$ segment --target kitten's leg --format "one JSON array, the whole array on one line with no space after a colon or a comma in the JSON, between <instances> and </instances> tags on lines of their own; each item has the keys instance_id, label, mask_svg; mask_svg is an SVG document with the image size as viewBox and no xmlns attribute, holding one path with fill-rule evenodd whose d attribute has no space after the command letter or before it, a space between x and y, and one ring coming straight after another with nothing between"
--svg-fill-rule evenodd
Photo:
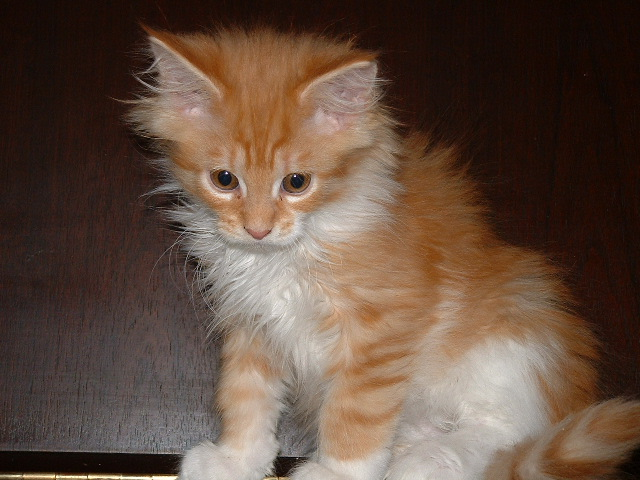
<instances>
[{"instance_id":1,"label":"kitten's leg","mask_svg":"<svg viewBox=\"0 0 640 480\"><path fill-rule=\"evenodd\" d=\"M283 385L280 374L273 366L274 362L264 353L260 340L250 340L248 335L240 331L229 333L223 347L221 378L217 396L217 406L221 414L222 432L217 444L204 443L188 451L181 465L180 480L261 480L270 470L279 448L275 435L277 420L282 408Z\"/></svg>"},{"instance_id":2,"label":"kitten's leg","mask_svg":"<svg viewBox=\"0 0 640 480\"><path fill-rule=\"evenodd\" d=\"M369 345L362 348L367 353L333 369L334 374L320 414L318 451L314 460L303 465L292 474L292 480L378 480L384 477L390 457L390 449L399 415L401 411L408 376L401 372L406 372L406 356L402 353L389 351L392 347Z\"/></svg>"}]
</instances>

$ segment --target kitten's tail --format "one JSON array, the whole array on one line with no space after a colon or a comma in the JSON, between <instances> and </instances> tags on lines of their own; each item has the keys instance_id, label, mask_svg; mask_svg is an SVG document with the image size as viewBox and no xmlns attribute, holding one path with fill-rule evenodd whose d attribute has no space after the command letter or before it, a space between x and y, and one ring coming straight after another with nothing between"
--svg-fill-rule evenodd
<instances>
[{"instance_id":1,"label":"kitten's tail","mask_svg":"<svg viewBox=\"0 0 640 480\"><path fill-rule=\"evenodd\" d=\"M485 480L596 480L610 478L640 444L640 402L614 399L597 404L569 416L538 437L517 447L514 451L499 453L486 475Z\"/></svg>"}]
</instances>

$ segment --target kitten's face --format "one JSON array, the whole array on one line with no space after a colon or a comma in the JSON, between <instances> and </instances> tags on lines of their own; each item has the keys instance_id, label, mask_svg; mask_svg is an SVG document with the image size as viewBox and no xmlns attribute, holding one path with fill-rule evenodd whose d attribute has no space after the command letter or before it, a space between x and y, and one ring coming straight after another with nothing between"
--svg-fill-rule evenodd
<instances>
[{"instance_id":1,"label":"kitten's face","mask_svg":"<svg viewBox=\"0 0 640 480\"><path fill-rule=\"evenodd\" d=\"M354 186L348 183L351 166L345 161L344 154L351 148L340 144L335 135L318 133L318 120L305 109L297 106L281 111L279 115L266 111L264 115L248 116L253 119L246 125L240 125L239 118L246 119L247 115L239 115L232 102L228 100L223 113L219 114L214 128L191 134L198 138L178 146L173 156L175 165L174 172L184 186L215 212L216 225L211 225L225 240L235 245L256 246L286 246L294 243L313 228L313 217L325 206L340 199Z\"/></svg>"},{"instance_id":2,"label":"kitten's face","mask_svg":"<svg viewBox=\"0 0 640 480\"><path fill-rule=\"evenodd\" d=\"M314 229L314 216L326 206L344 197L359 179L352 174L357 167L350 159L353 153L373 144L373 134L367 123L371 123L376 97L376 67L371 54L353 50L347 45L332 45L313 37L302 37L297 41L266 31L250 38L238 32L219 37L180 37L152 31L152 43L158 74L158 93L134 112L133 119L154 135L169 141L173 172L183 187L215 213L212 228L231 244L243 246L289 246Z\"/></svg>"},{"instance_id":3,"label":"kitten's face","mask_svg":"<svg viewBox=\"0 0 640 480\"><path fill-rule=\"evenodd\" d=\"M308 216L326 200L326 194L336 188L338 179L329 169L319 167L309 149L297 148L297 142L286 139L265 143L263 148L256 148L256 141L242 142L231 138L225 142L220 142L200 155L189 154L191 159L198 159L187 169L176 167L176 173L184 185L215 213L216 225L211 226L232 244L259 245L290 245L308 230Z\"/></svg>"},{"instance_id":4,"label":"kitten's face","mask_svg":"<svg viewBox=\"0 0 640 480\"><path fill-rule=\"evenodd\" d=\"M296 171L288 172L287 166L290 162L279 160L271 167L262 167L247 168L246 161L233 162L234 168L217 168L204 172L202 181L208 189L205 195L207 203L216 211L218 218L218 231L230 240L242 243L287 244L295 240L304 230L304 218L317 196L316 188L318 184L318 178L310 172L295 168Z\"/></svg>"}]
</instances>

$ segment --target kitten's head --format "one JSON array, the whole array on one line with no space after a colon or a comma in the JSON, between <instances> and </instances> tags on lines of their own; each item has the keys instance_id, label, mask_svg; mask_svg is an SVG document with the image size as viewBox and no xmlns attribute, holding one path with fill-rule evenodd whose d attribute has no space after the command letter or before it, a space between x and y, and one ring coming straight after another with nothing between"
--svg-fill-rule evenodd
<instances>
[{"instance_id":1,"label":"kitten's head","mask_svg":"<svg viewBox=\"0 0 640 480\"><path fill-rule=\"evenodd\" d=\"M213 212L211 229L228 242L244 246L288 245L315 228L340 229L348 219L339 217L347 211L346 202L366 217L367 211L376 209L384 195L393 161L378 152L380 143L392 143L390 122L378 104L379 84L374 53L353 48L350 43L334 42L312 35L286 35L264 29L255 31L228 30L212 35L178 35L149 30L154 79L145 97L138 100L129 117L140 132L158 140L170 160L172 174L193 199Z\"/></svg>"}]
</instances>

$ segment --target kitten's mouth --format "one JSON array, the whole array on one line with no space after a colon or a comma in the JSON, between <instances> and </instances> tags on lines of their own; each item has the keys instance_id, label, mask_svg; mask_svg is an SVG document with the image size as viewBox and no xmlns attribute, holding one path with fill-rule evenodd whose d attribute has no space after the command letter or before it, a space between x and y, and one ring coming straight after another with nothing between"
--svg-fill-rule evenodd
<instances>
[{"instance_id":1,"label":"kitten's mouth","mask_svg":"<svg viewBox=\"0 0 640 480\"><path fill-rule=\"evenodd\" d=\"M272 231L247 231L242 235L225 235L226 243L233 248L240 249L256 253L265 252L263 253L272 252L275 250L283 250L291 247L295 242L293 238L286 237L282 238Z\"/></svg>"}]
</instances>

